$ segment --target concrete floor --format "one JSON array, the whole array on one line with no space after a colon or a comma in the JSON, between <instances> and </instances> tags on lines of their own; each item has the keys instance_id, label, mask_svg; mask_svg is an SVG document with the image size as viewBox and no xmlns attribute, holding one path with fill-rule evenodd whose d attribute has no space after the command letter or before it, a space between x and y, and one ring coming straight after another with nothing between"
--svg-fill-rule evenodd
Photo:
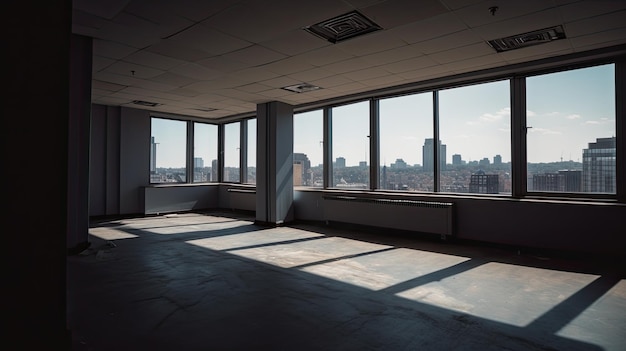
<instances>
[{"instance_id":1,"label":"concrete floor","mask_svg":"<svg viewBox=\"0 0 626 351\"><path fill-rule=\"evenodd\" d=\"M239 214L216 212L207 214L191 213L91 223L89 249L67 259L68 327L72 334L74 350L478 350L626 350L626 277L621 265L603 261L526 252L513 248L486 246L391 233L342 229L302 224L285 227L271 228L254 225L253 218Z\"/></svg>"}]
</instances>

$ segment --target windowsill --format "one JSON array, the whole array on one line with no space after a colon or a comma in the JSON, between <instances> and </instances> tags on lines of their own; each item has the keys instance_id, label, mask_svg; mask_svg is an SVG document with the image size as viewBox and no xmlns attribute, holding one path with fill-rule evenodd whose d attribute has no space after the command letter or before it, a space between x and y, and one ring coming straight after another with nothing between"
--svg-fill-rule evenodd
<instances>
[{"instance_id":1,"label":"windowsill","mask_svg":"<svg viewBox=\"0 0 626 351\"><path fill-rule=\"evenodd\" d=\"M309 187L294 187L294 191L311 192L326 194L343 195L369 197L378 197L392 199L415 199L424 200L424 199L448 201L471 199L471 200L492 201L524 202L541 203L570 204L605 205L618 206L622 206L626 207L626 203L621 203L614 199L584 198L579 197L547 196L526 196L522 198L517 198L507 194L486 194L482 195L474 194L446 193L420 193L398 192L379 190L356 190L328 189Z\"/></svg>"}]
</instances>

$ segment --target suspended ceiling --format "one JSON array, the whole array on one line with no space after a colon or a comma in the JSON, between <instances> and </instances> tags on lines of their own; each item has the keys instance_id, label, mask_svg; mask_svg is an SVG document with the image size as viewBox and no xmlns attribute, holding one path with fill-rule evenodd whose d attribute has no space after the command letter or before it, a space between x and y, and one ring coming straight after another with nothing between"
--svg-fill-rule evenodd
<instances>
[{"instance_id":1,"label":"suspended ceiling","mask_svg":"<svg viewBox=\"0 0 626 351\"><path fill-rule=\"evenodd\" d=\"M305 1L283 0L176 0L115 0L103 1L73 0L73 33L93 38L93 64L92 103L130 107L215 120L255 113L258 103L279 101L298 106L446 76L619 45L626 44L626 1L525 0L521 1L443 0L325 0ZM307 31L307 27L356 10L382 29L333 43ZM487 41L558 25L563 27L567 38L498 53ZM305 83L320 88L304 92L289 91L282 88ZM132 101L154 103L158 106L138 105Z\"/></svg>"}]
</instances>

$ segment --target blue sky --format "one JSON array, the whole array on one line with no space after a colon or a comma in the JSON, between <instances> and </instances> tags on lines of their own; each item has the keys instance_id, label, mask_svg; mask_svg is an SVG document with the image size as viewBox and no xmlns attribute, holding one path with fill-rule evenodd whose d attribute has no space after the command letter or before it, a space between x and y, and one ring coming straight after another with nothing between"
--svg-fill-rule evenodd
<instances>
[{"instance_id":1,"label":"blue sky","mask_svg":"<svg viewBox=\"0 0 626 351\"><path fill-rule=\"evenodd\" d=\"M529 162L551 162L565 160L581 161L583 148L598 138L615 136L614 65L594 67L527 78L527 123L529 127L527 138ZM503 162L510 162L510 103L508 79L475 85L441 90L439 94L440 138L447 148L447 162L451 164L452 154L460 154L465 161L479 160L486 157L492 162L495 155L501 155ZM399 157L409 164L422 164L422 148L425 138L432 138L432 92L385 99L380 103L381 164L390 165ZM347 166L356 165L361 161L369 161L369 122L368 101L334 108L333 113L333 159L340 156L345 157ZM322 111L313 111L296 115L294 119L294 152L305 152L314 166L322 163ZM153 134L159 143L157 166L183 167L185 126L182 122L158 121L153 126ZM237 166L238 128L226 129L226 166ZM217 141L207 139L196 143L197 155L203 158L206 166L216 154L213 147ZM249 152L249 162L255 164L256 152ZM255 142L255 136L252 132L250 142ZM256 130L255 124L250 131Z\"/></svg>"}]
</instances>

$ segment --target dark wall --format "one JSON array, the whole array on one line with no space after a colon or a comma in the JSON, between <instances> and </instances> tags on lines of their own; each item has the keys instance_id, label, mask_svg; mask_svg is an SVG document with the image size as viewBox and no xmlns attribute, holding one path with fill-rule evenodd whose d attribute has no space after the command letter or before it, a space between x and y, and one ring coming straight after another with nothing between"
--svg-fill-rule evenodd
<instances>
[{"instance_id":1,"label":"dark wall","mask_svg":"<svg viewBox=\"0 0 626 351\"><path fill-rule=\"evenodd\" d=\"M426 201L450 202L454 204L454 224L456 237L469 240L527 247L594 253L623 255L626 251L626 225L622 222L626 215L626 205L613 203L598 203L574 201L526 200L506 198L499 199L474 197L437 195L433 197L421 196L413 194L404 198ZM325 221L323 195L329 192L310 190L296 191L294 201L296 218L311 221ZM359 218L366 218L371 222L380 212L372 204L372 210L366 213L354 210L350 218L354 219L353 223L359 224ZM408 216L397 220L406 222L407 227L413 221L420 221L419 216ZM402 195L389 195L379 194L374 196L385 198L402 198ZM349 212L352 208L346 204L342 210ZM360 196L353 193L344 193L352 196ZM404 223L397 223L398 227ZM361 196L372 197L366 194Z\"/></svg>"},{"instance_id":2,"label":"dark wall","mask_svg":"<svg viewBox=\"0 0 626 351\"><path fill-rule=\"evenodd\" d=\"M5 235L4 248L8 255L4 259L6 268L3 280L3 344L25 350L67 348L65 273L67 214L67 190L69 103L69 63L71 28L71 1L53 0L44 2L12 1L3 3L3 57L4 61L3 82L5 89L2 105L3 127L3 148L2 167L7 185L3 188Z\"/></svg>"}]
</instances>

